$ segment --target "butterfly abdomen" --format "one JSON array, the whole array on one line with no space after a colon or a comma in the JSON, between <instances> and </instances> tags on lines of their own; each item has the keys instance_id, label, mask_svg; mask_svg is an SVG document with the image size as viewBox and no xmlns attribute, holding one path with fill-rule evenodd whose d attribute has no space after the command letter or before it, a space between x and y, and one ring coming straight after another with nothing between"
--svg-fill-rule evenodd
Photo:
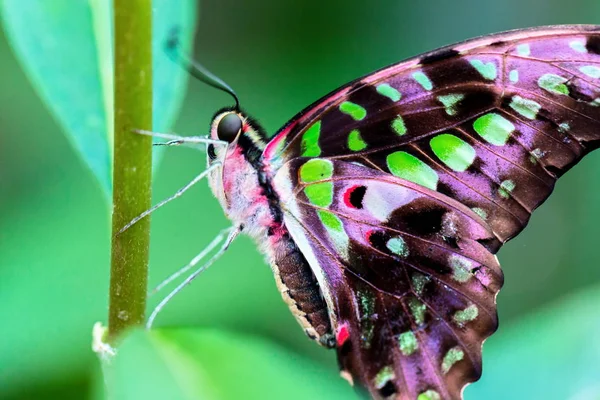
<instances>
[{"instance_id":1,"label":"butterfly abdomen","mask_svg":"<svg viewBox=\"0 0 600 400\"><path fill-rule=\"evenodd\" d=\"M268 253L272 254L270 263L273 270L278 288L284 300L307 335L326 347L334 347L334 340L326 303L322 295L317 281L307 261L285 228L281 228L286 231L278 240L269 246Z\"/></svg>"}]
</instances>

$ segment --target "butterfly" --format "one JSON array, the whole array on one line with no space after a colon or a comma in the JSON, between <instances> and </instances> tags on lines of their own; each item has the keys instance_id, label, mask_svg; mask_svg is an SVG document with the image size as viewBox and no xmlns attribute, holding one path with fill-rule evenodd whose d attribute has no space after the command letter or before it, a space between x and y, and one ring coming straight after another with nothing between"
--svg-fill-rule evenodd
<instances>
[{"instance_id":1,"label":"butterfly","mask_svg":"<svg viewBox=\"0 0 600 400\"><path fill-rule=\"evenodd\" d=\"M504 279L496 254L503 244L523 231L533 211L549 196L557 179L600 144L600 26L573 25L517 30L465 41L390 66L344 85L298 113L270 139L260 125L237 106L218 111L211 123L207 151L209 184L233 226L221 253L239 232L253 237L271 265L279 291L306 334L324 347L336 349L342 377L365 388L373 399L460 400L465 386L482 376L482 344L498 327L495 299Z\"/></svg>"}]
</instances>

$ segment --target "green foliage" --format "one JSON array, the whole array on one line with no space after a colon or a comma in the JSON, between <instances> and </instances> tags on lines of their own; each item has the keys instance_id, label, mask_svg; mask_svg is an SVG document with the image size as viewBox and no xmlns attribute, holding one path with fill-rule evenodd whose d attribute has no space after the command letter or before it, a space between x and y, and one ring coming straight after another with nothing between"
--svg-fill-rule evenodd
<instances>
[{"instance_id":1,"label":"green foliage","mask_svg":"<svg viewBox=\"0 0 600 400\"><path fill-rule=\"evenodd\" d=\"M559 300L510 326L506 326L486 343L484 347L485 366L482 381L469 387L464 392L467 399L600 399L600 334L600 307L600 285Z\"/></svg>"},{"instance_id":2,"label":"green foliage","mask_svg":"<svg viewBox=\"0 0 600 400\"><path fill-rule=\"evenodd\" d=\"M339 377L337 371L312 362L273 343L247 335L239 335L216 330L177 329L173 330L158 330L150 332L136 331L127 336L122 344L107 376L112 390L109 394L116 400L139 399L161 399L186 400L205 399L216 400L255 399L263 398L266 390L270 399L353 399L353 392L349 385ZM271 378L278 375L277 381Z\"/></svg>"},{"instance_id":3,"label":"green foliage","mask_svg":"<svg viewBox=\"0 0 600 400\"><path fill-rule=\"evenodd\" d=\"M0 4L0 15L12 46L36 90L59 122L74 147L90 168L105 191L109 196L112 187L113 97L113 69L111 60L113 52L112 25L112 1L95 0L89 1L55 0L3 0ZM162 48L169 31L177 25L181 30L182 47L186 50L190 48L196 12L195 0L153 0L154 21L153 32L154 105L155 111L153 122L154 129L160 131L170 128L181 105L188 74L167 58Z\"/></svg>"}]
</instances>

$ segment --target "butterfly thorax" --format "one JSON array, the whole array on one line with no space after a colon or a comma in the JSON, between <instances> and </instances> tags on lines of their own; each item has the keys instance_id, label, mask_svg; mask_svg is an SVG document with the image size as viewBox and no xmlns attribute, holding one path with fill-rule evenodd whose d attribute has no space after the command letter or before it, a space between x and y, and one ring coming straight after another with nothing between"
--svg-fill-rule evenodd
<instances>
[{"instance_id":1,"label":"butterfly thorax","mask_svg":"<svg viewBox=\"0 0 600 400\"><path fill-rule=\"evenodd\" d=\"M219 124L225 115L234 113L241 119L240 130L226 148L213 148L208 150L209 163L220 160L223 164L212 173L209 180L211 189L219 201L227 217L245 233L254 239L272 267L278 287L284 300L308 336L327 346L332 346L331 325L326 304L322 296L316 279L308 263L291 237L284 223L278 197L271 185L270 179L265 170L262 159L262 152L266 146L266 136L260 127L248 118L230 109L217 114L211 125L211 139L223 140L224 133L219 131Z\"/></svg>"}]
</instances>

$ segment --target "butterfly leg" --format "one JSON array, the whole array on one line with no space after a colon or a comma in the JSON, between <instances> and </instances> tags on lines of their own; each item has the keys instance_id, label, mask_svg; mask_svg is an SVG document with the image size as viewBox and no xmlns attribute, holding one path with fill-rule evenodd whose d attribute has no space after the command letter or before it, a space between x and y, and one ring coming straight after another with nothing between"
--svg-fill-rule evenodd
<instances>
[{"instance_id":1,"label":"butterfly leg","mask_svg":"<svg viewBox=\"0 0 600 400\"><path fill-rule=\"evenodd\" d=\"M144 212L133 219L120 230L117 234L121 234L132 226L140 220L144 218L152 213L169 202L179 197L190 188L210 174L214 170L221 167L222 163L220 162L213 162L208 168L198 175L191 181L171 196L161 201L154 206Z\"/></svg>"},{"instance_id":2,"label":"butterfly leg","mask_svg":"<svg viewBox=\"0 0 600 400\"><path fill-rule=\"evenodd\" d=\"M243 229L242 225L237 227L232 227L225 230L225 232L228 232L227 238L216 253L205 263L197 269L173 290L155 307L146 324L146 329L150 329L157 315L174 296L190 283L201 273L210 267L217 259L221 257L235 238ZM206 249L193 259L188 266L184 267L186 271L194 266L204 255L201 253L208 253L207 249Z\"/></svg>"},{"instance_id":3,"label":"butterfly leg","mask_svg":"<svg viewBox=\"0 0 600 400\"><path fill-rule=\"evenodd\" d=\"M153 146L176 146L181 145L185 143L183 140L179 139L174 139L167 142L163 142L153 143Z\"/></svg>"},{"instance_id":4,"label":"butterfly leg","mask_svg":"<svg viewBox=\"0 0 600 400\"><path fill-rule=\"evenodd\" d=\"M164 288L164 287L196 265L210 253L217 245L223 241L234 228L230 227L225 229L224 229L196 256L185 266L169 276L153 289L149 294L149 297L153 295Z\"/></svg>"}]
</instances>

